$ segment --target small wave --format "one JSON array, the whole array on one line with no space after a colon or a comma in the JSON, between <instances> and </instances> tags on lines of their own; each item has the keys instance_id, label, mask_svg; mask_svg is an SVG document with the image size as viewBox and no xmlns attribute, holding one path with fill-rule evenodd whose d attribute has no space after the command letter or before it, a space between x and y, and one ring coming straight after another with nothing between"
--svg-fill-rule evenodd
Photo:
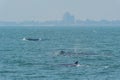
<instances>
[{"instance_id":1,"label":"small wave","mask_svg":"<svg viewBox=\"0 0 120 80\"><path fill-rule=\"evenodd\" d=\"M46 78L48 76L42 75L30 75L28 76L29 75L24 76L32 79L40 78L38 79L42 78Z\"/></svg>"},{"instance_id":2,"label":"small wave","mask_svg":"<svg viewBox=\"0 0 120 80\"><path fill-rule=\"evenodd\" d=\"M4 49L6 50L0 50L1 51L6 51L4 52L12 51L14 50Z\"/></svg>"},{"instance_id":3,"label":"small wave","mask_svg":"<svg viewBox=\"0 0 120 80\"><path fill-rule=\"evenodd\" d=\"M104 66L105 69L109 68L109 66Z\"/></svg>"},{"instance_id":4,"label":"small wave","mask_svg":"<svg viewBox=\"0 0 120 80\"><path fill-rule=\"evenodd\" d=\"M17 73L17 71L7 70L2 70L4 71L0 71L0 73Z\"/></svg>"},{"instance_id":5,"label":"small wave","mask_svg":"<svg viewBox=\"0 0 120 80\"><path fill-rule=\"evenodd\" d=\"M102 51L100 52L112 53L113 53L113 50L103 49L99 51Z\"/></svg>"},{"instance_id":6,"label":"small wave","mask_svg":"<svg viewBox=\"0 0 120 80\"><path fill-rule=\"evenodd\" d=\"M76 64L78 65L72 64L58 64L58 66L70 67L79 67L83 65L80 64Z\"/></svg>"}]
</instances>

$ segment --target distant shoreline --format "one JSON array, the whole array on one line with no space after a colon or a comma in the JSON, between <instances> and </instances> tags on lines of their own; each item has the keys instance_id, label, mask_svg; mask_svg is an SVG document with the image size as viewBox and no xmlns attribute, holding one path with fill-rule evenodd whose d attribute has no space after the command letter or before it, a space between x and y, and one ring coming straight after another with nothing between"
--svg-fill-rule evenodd
<instances>
[{"instance_id":1,"label":"distant shoreline","mask_svg":"<svg viewBox=\"0 0 120 80\"><path fill-rule=\"evenodd\" d=\"M0 25L0 27L17 27L15 26L20 27L120 27L120 26L112 26L114 25L110 26L98 26L100 25L96 26L56 26L58 25L54 26L51 26L47 25L41 26L29 25Z\"/></svg>"}]
</instances>

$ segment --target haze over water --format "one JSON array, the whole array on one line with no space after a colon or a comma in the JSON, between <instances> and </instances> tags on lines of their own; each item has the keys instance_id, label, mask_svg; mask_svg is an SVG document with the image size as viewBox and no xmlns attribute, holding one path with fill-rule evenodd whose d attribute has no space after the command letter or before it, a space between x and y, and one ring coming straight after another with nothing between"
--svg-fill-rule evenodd
<instances>
[{"instance_id":1,"label":"haze over water","mask_svg":"<svg viewBox=\"0 0 120 80\"><path fill-rule=\"evenodd\" d=\"M17 27L0 27L0 79L3 80L119 80L120 78L120 63L119 65L120 59L120 48L119 50L120 44L120 27L67 27L19 27L15 26ZM24 36L26 38L40 38L43 40L37 41L29 41L23 40ZM75 66L66 66L61 64L74 64L75 61L79 61L80 66L79 67ZM62 50L67 52L71 52L74 54L68 55L61 55L57 53ZM80 56L79 53L84 53ZM77 55L74 53L78 53Z\"/></svg>"}]
</instances>

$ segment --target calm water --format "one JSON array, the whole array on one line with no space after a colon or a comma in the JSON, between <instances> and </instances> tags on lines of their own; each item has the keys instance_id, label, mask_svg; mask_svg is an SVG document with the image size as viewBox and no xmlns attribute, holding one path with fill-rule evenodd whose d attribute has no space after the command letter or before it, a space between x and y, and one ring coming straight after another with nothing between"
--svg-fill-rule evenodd
<instances>
[{"instance_id":1,"label":"calm water","mask_svg":"<svg viewBox=\"0 0 120 80\"><path fill-rule=\"evenodd\" d=\"M36 27L5 27L1 27L0 30L0 80L119 80L120 78L120 27L68 27L65 28L61 27L49 27L51 28L45 27L38 28ZM22 40L24 37L29 38L40 38L43 40L37 41L28 41ZM80 66L79 67L75 66L66 66L68 64L72 64L76 61L79 61ZM66 55L61 55L57 53L62 50L68 52L73 52L73 54L71 54L67 53ZM78 53L83 53L82 55ZM62 64L66 64L66 65L62 65Z\"/></svg>"}]
</instances>

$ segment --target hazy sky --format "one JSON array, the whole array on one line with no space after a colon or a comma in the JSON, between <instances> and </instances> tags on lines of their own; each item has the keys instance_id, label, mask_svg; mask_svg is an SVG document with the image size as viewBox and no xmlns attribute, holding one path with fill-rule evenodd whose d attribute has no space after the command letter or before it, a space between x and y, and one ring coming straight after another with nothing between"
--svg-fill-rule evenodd
<instances>
[{"instance_id":1,"label":"hazy sky","mask_svg":"<svg viewBox=\"0 0 120 80\"><path fill-rule=\"evenodd\" d=\"M76 19L80 19L84 20L86 19L99 20L103 19L110 20L120 20L120 0L0 0L0 21L17 21L34 20L44 21L47 20L61 20L63 15L65 12L69 12L74 15Z\"/></svg>"}]
</instances>

